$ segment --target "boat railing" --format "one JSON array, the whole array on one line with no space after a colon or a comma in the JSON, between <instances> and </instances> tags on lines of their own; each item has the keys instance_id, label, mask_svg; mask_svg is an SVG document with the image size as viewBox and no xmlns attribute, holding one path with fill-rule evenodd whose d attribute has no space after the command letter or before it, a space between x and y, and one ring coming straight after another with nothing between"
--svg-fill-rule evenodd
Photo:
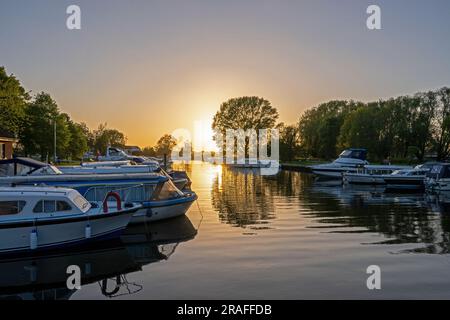
<instances>
[{"instance_id":1,"label":"boat railing","mask_svg":"<svg viewBox=\"0 0 450 320\"><path fill-rule=\"evenodd\" d=\"M128 202L130 195L133 191L137 190L138 193L140 189L142 194L145 194L146 190L145 191L146 185L142 184L135 184L137 185L112 187L107 185L95 186L90 187L84 192L83 196L89 201L102 201L103 204L107 197L110 192L114 192L118 193L120 197L123 202ZM89 193L93 193L93 198L89 197ZM97 194L99 196L97 199ZM138 201L137 199L133 201Z\"/></svg>"}]
</instances>

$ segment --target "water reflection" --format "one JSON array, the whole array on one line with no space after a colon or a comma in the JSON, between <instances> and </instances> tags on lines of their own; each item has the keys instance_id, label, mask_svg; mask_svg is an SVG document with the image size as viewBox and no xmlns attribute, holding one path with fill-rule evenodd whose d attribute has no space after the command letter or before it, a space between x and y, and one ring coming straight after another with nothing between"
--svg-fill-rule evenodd
<instances>
[{"instance_id":1,"label":"water reflection","mask_svg":"<svg viewBox=\"0 0 450 320\"><path fill-rule=\"evenodd\" d=\"M340 182L325 181L315 181L311 175L296 172L282 171L277 176L269 177L259 175L257 170L232 169L224 167L213 181L211 193L211 202L221 221L230 225L244 228L265 229L276 228L276 220L279 216L281 209L288 209L292 212L301 212L302 216L309 218L307 228L321 230L322 233L363 234L375 233L383 236L382 240L377 240L361 243L365 245L414 245L411 249L396 251L404 253L430 253L445 254L450 252L450 194L426 195L422 193L414 194L387 194L382 187L352 187L342 186Z\"/></svg>"},{"instance_id":2,"label":"water reflection","mask_svg":"<svg viewBox=\"0 0 450 320\"><path fill-rule=\"evenodd\" d=\"M420 244L420 246L410 249L401 250L402 253L435 253L444 254L449 252L450 246L448 241L450 234L448 209L450 206L443 201L443 195L437 196L422 194L393 194L385 193L383 188L336 186L326 186L320 183L312 183L311 187L303 189L302 198L305 205L311 209L311 215L323 226L315 225L310 228L323 228L333 233L375 233L382 234L386 239L382 241L377 241L369 244Z\"/></svg>"},{"instance_id":3,"label":"water reflection","mask_svg":"<svg viewBox=\"0 0 450 320\"><path fill-rule=\"evenodd\" d=\"M141 224L128 227L120 241L106 243L102 245L68 253L55 254L29 258L0 260L0 298L16 300L29 299L39 300L58 299L69 299L76 291L67 289L66 282L68 276L65 271L69 265L76 265L80 267L82 273L81 280L82 285L98 282L101 294L110 298L137 293L143 289L142 285L128 281L127 274L142 270L143 266L163 260L168 260L180 243L193 239L197 232L191 221L185 216L150 224Z\"/></svg>"},{"instance_id":4,"label":"water reflection","mask_svg":"<svg viewBox=\"0 0 450 320\"><path fill-rule=\"evenodd\" d=\"M274 193L269 182L270 178L259 175L259 170L243 169L237 169L226 167L222 167L213 181L211 192L211 200L213 208L218 212L220 220L234 226L244 227L248 227L252 229L263 229L268 227L261 226L269 220L274 218Z\"/></svg>"}]
</instances>

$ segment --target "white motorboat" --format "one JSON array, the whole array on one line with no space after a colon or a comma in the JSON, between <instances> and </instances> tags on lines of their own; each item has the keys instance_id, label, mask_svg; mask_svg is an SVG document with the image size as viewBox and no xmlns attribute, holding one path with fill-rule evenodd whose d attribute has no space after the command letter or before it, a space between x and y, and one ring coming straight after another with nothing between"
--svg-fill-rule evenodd
<instances>
[{"instance_id":1,"label":"white motorboat","mask_svg":"<svg viewBox=\"0 0 450 320\"><path fill-rule=\"evenodd\" d=\"M386 184L385 177L388 176L394 172L405 170L412 170L412 167L408 166L384 165L365 165L364 167L356 169L356 172L343 172L343 184L351 184L382 185Z\"/></svg>"},{"instance_id":2,"label":"white motorboat","mask_svg":"<svg viewBox=\"0 0 450 320\"><path fill-rule=\"evenodd\" d=\"M419 165L409 170L401 170L395 171L390 175L385 176L384 179L386 183L386 191L420 191L424 190L425 186L425 182L426 176L430 171L432 164L422 164L424 165Z\"/></svg>"},{"instance_id":3,"label":"white motorboat","mask_svg":"<svg viewBox=\"0 0 450 320\"><path fill-rule=\"evenodd\" d=\"M102 202L90 203L74 189L49 187L21 187L0 187L0 235L2 240L0 244L0 253L32 252L76 245L88 242L114 238L119 236L126 227L137 210L141 208L140 204L130 203L122 204L121 200L117 193L109 193ZM116 201L107 201L110 196L114 197Z\"/></svg>"},{"instance_id":4,"label":"white motorboat","mask_svg":"<svg viewBox=\"0 0 450 320\"><path fill-rule=\"evenodd\" d=\"M93 166L81 166L59 167L58 168L63 174L70 175L108 175L131 174L137 174L158 173L168 178L181 190L185 189L186 187L190 187L191 182L188 176L179 171L175 171L168 173L159 166L155 167L151 165L125 165L121 166L101 166L97 167Z\"/></svg>"},{"instance_id":5,"label":"white motorboat","mask_svg":"<svg viewBox=\"0 0 450 320\"><path fill-rule=\"evenodd\" d=\"M350 148L352 149L347 149L342 152L337 159L330 163L310 166L311 171L318 177L336 179L341 179L344 172L356 172L357 169L369 164L366 159L367 153L367 149L360 149Z\"/></svg>"},{"instance_id":6,"label":"white motorboat","mask_svg":"<svg viewBox=\"0 0 450 320\"><path fill-rule=\"evenodd\" d=\"M164 159L154 158L155 157L136 156L127 154L126 152L119 148L113 147L108 147L105 156L98 156L98 162L104 162L127 161L132 161L138 164L147 165L169 165L173 162L169 159L166 159L166 163L164 163Z\"/></svg>"},{"instance_id":7,"label":"white motorboat","mask_svg":"<svg viewBox=\"0 0 450 320\"><path fill-rule=\"evenodd\" d=\"M0 161L0 185L8 186L12 184L33 186L38 185L52 186L73 188L79 192L89 201L101 201L108 192L114 191L119 193L122 199L143 204L143 207L136 212L136 218L132 218L132 222L140 222L144 221L151 222L183 215L197 198L196 194L189 189L190 180L184 172L173 172L173 180L168 174L156 173L121 173L119 168L117 173L103 174L65 174L55 167L41 162L26 158L16 158ZM182 181L183 192L174 184Z\"/></svg>"}]
</instances>

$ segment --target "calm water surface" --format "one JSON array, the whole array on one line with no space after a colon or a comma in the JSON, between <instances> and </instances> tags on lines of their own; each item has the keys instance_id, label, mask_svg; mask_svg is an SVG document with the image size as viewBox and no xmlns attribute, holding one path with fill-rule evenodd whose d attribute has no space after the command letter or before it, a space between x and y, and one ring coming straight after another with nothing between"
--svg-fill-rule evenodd
<instances>
[{"instance_id":1,"label":"calm water surface","mask_svg":"<svg viewBox=\"0 0 450 320\"><path fill-rule=\"evenodd\" d=\"M200 199L191 208L186 217L153 224L135 226L129 229L121 242L71 254L50 256L31 260L0 261L0 291L3 298L18 299L292 299L315 298L339 299L346 298L450 298L450 254L450 211L445 204L447 199L421 195L388 195L377 189L347 188L314 182L311 176L302 173L282 171L275 177L263 177L252 171L234 170L208 164L195 163L185 168L193 180L193 187ZM83 273L83 287L78 292L65 288L66 268L72 264L80 265ZM374 264L380 266L382 273L382 289L370 291L366 286L366 267Z\"/></svg>"}]
</instances>

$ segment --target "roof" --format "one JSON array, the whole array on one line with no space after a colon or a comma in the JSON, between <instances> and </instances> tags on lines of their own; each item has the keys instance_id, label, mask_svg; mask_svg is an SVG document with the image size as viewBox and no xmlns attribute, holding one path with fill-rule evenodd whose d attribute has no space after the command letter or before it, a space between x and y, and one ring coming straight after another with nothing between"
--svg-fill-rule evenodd
<instances>
[{"instance_id":1,"label":"roof","mask_svg":"<svg viewBox=\"0 0 450 320\"><path fill-rule=\"evenodd\" d=\"M9 140L16 140L16 138L14 134L8 131L1 128L0 129L0 139L5 138Z\"/></svg>"},{"instance_id":2,"label":"roof","mask_svg":"<svg viewBox=\"0 0 450 320\"><path fill-rule=\"evenodd\" d=\"M46 194L50 193L57 194L64 194L64 195L72 192L76 190L68 188L52 187L47 187L25 186L17 186L15 187L0 187L0 194L4 192L11 192L32 193L39 193Z\"/></svg>"}]
</instances>

